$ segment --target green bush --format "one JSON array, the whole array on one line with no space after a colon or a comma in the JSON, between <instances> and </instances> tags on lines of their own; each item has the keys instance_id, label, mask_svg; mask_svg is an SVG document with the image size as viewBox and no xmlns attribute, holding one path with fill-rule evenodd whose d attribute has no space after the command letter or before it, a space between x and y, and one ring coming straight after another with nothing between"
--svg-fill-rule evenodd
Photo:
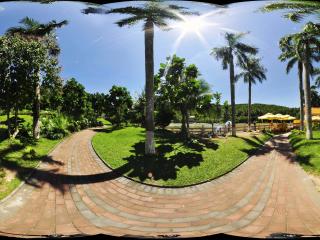
<instances>
[{"instance_id":1,"label":"green bush","mask_svg":"<svg viewBox=\"0 0 320 240\"><path fill-rule=\"evenodd\" d=\"M305 134L305 131L297 129L293 129L291 132L291 134L300 135L301 134Z\"/></svg>"},{"instance_id":2,"label":"green bush","mask_svg":"<svg viewBox=\"0 0 320 240\"><path fill-rule=\"evenodd\" d=\"M60 139L68 135L69 131L68 132L69 123L68 119L64 116L60 114L55 114L51 116L42 117L41 120L41 131L43 135L49 139Z\"/></svg>"}]
</instances>

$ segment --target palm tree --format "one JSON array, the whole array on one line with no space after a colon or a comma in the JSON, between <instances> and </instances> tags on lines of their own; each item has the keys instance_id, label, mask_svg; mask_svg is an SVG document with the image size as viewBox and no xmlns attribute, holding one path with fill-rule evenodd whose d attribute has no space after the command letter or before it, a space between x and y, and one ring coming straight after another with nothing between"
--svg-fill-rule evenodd
<instances>
[{"instance_id":1,"label":"palm tree","mask_svg":"<svg viewBox=\"0 0 320 240\"><path fill-rule=\"evenodd\" d=\"M309 21L304 27L302 31L297 33L288 35L285 37L287 42L291 43L293 46L298 58L302 62L302 66L304 94L305 115L306 125L306 139L313 139L312 130L311 105L310 75L313 73L312 65L313 57L313 52L317 53L317 57L320 50L320 40L318 39L320 34L320 26Z\"/></svg>"},{"instance_id":2,"label":"palm tree","mask_svg":"<svg viewBox=\"0 0 320 240\"><path fill-rule=\"evenodd\" d=\"M279 42L279 46L282 52L282 54L278 58L282 61L288 61L286 69L287 74L289 73L295 64L297 64L298 70L299 89L300 97L300 130L304 130L304 100L303 79L302 74L303 68L302 61L299 57L296 52L296 46L292 45L295 44L286 37L282 37ZM316 52L312 52L311 57L311 59L315 61L319 61L319 54ZM309 68L313 70L313 67L311 63L310 64ZM311 71L314 72L315 70Z\"/></svg>"},{"instance_id":3,"label":"palm tree","mask_svg":"<svg viewBox=\"0 0 320 240\"><path fill-rule=\"evenodd\" d=\"M261 65L260 61L261 59L253 57L249 57L246 62L241 62L240 65L242 72L236 75L236 80L243 78L244 82L249 84L248 85L248 129L250 132L251 126L251 108L252 88L252 84L256 84L257 82L262 83L263 80L266 80L266 76L265 74L267 70Z\"/></svg>"},{"instance_id":4,"label":"palm tree","mask_svg":"<svg viewBox=\"0 0 320 240\"><path fill-rule=\"evenodd\" d=\"M145 85L146 103L146 133L145 154L155 154L154 131L154 50L153 46L154 40L154 27L156 26L164 30L168 30L170 29L166 20L182 20L179 14L198 14L193 12L184 12L185 7L174 5L163 5L158 2L160 1L150 1L140 7L127 7L108 10L101 8L96 8L90 7L83 10L83 13L88 14L88 13L107 14L114 13L132 15L128 17L118 21L115 23L120 27L136 25L139 22L143 22L144 37L145 43L145 77L146 81Z\"/></svg>"},{"instance_id":5,"label":"palm tree","mask_svg":"<svg viewBox=\"0 0 320 240\"><path fill-rule=\"evenodd\" d=\"M279 10L288 10L288 11L284 16L284 17L289 19L294 22L298 22L304 18L310 15L313 15L320 16L320 3L315 1L293 0L288 0L284 1L280 1L267 4L263 7L260 9L264 12L269 12Z\"/></svg>"},{"instance_id":6,"label":"palm tree","mask_svg":"<svg viewBox=\"0 0 320 240\"><path fill-rule=\"evenodd\" d=\"M244 33L239 33L237 34L225 32L225 38L227 42L227 45L219 48L213 48L210 54L216 58L216 60L222 60L222 66L224 70L229 68L230 76L230 85L231 97L232 119L232 136L236 136L235 115L235 83L234 62L234 58L236 58L236 64L240 65L244 63L248 58L247 54L251 54L254 55L258 52L257 48L248 45L241 42L240 43L240 39L246 34Z\"/></svg>"},{"instance_id":7,"label":"palm tree","mask_svg":"<svg viewBox=\"0 0 320 240\"><path fill-rule=\"evenodd\" d=\"M39 41L48 46L50 56L51 55L57 57L60 50L57 43L55 38L54 31L56 28L60 28L68 23L66 20L62 21L58 23L54 20L46 24L42 24L35 20L31 18L25 16L20 22L23 26L9 28L6 32L7 35L19 35L31 41ZM34 91L35 95L33 103L33 136L36 140L40 138L40 77L40 70L38 74L38 76L34 85Z\"/></svg>"}]
</instances>

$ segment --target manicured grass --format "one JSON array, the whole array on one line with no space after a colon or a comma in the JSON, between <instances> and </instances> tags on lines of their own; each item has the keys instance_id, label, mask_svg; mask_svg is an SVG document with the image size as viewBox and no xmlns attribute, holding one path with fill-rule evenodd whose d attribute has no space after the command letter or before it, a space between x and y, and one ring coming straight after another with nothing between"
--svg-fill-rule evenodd
<instances>
[{"instance_id":1,"label":"manicured grass","mask_svg":"<svg viewBox=\"0 0 320 240\"><path fill-rule=\"evenodd\" d=\"M2 199L12 192L31 171L38 165L39 161L45 157L52 148L62 140L50 140L45 138L41 138L35 145L31 144L22 144L19 139L11 140L7 139L0 142L0 169L7 169L17 175L8 182L4 177L0 178L0 200Z\"/></svg>"},{"instance_id":2,"label":"manicured grass","mask_svg":"<svg viewBox=\"0 0 320 240\"><path fill-rule=\"evenodd\" d=\"M101 121L104 125L112 125L110 124L112 123L107 120L101 117L102 118L97 118L97 121Z\"/></svg>"},{"instance_id":3,"label":"manicured grass","mask_svg":"<svg viewBox=\"0 0 320 240\"><path fill-rule=\"evenodd\" d=\"M0 143L0 200L10 194L21 182L38 164L41 159L43 159L54 146L62 140L50 140L45 138L41 138L36 144L26 142L22 142L18 139L12 140L6 139L6 127L4 124L6 120L6 116L2 115L0 117L0 136L1 134ZM28 115L19 115L22 125L32 124L32 116ZM10 181L6 181L8 180L8 174L13 174L13 178L10 178ZM4 176L4 168L10 171L5 173L7 176Z\"/></svg>"},{"instance_id":4,"label":"manicured grass","mask_svg":"<svg viewBox=\"0 0 320 240\"><path fill-rule=\"evenodd\" d=\"M300 164L303 168L305 170L310 173L320 176L320 131L313 131L314 139L312 140L306 140L305 138L305 134L303 133L292 133L290 136L290 141L293 147L295 152L297 155L297 159Z\"/></svg>"},{"instance_id":5,"label":"manicured grass","mask_svg":"<svg viewBox=\"0 0 320 240\"><path fill-rule=\"evenodd\" d=\"M231 170L247 159L250 154L264 143L271 136L266 134L260 134L259 136L245 137L230 137L204 141L205 140L196 141L189 143L184 143L177 135L165 130L155 132L157 155L154 157L146 157L144 154L144 144L145 134L142 128L129 127L119 130L106 130L95 135L93 139L93 145L99 156L118 173L126 175L136 180L147 183L163 186L183 186L198 183L218 177ZM150 172L152 173L154 179L150 179Z\"/></svg>"}]
</instances>

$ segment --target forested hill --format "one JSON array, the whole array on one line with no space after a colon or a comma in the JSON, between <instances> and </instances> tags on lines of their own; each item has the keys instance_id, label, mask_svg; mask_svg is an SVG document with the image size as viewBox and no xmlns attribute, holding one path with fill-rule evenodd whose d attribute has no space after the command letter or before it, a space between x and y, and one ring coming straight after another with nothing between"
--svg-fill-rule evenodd
<instances>
[{"instance_id":1,"label":"forested hill","mask_svg":"<svg viewBox=\"0 0 320 240\"><path fill-rule=\"evenodd\" d=\"M268 113L278 114L276 113L284 114L288 114L295 117L299 118L299 108L291 108L284 106L266 104L262 104L256 103L252 105L251 111L252 115L252 119L253 121L257 120L257 117ZM247 120L248 104L236 104L236 110L237 122L246 122ZM231 110L231 105L230 108Z\"/></svg>"}]
</instances>

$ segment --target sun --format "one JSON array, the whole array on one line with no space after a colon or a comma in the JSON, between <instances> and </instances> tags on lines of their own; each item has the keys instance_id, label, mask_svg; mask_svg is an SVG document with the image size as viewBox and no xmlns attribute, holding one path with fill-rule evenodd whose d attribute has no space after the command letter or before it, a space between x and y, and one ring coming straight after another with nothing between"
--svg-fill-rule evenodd
<instances>
[{"instance_id":1,"label":"sun","mask_svg":"<svg viewBox=\"0 0 320 240\"><path fill-rule=\"evenodd\" d=\"M175 28L181 29L182 31L187 32L199 32L208 24L203 18L199 17L194 17L190 18L186 18L181 21L175 25Z\"/></svg>"}]
</instances>

